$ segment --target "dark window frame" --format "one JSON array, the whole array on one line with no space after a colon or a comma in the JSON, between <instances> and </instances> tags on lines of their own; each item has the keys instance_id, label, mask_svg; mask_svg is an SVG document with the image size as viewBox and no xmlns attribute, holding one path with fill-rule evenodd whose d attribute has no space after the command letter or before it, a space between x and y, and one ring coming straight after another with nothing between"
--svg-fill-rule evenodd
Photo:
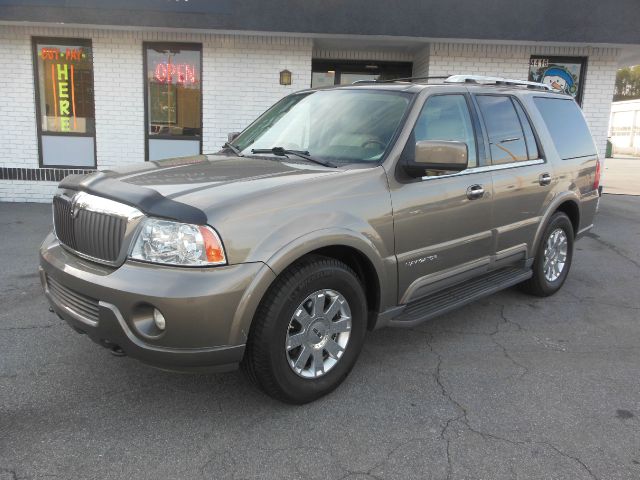
<instances>
[{"instance_id":1,"label":"dark window frame","mask_svg":"<svg viewBox=\"0 0 640 480\"><path fill-rule=\"evenodd\" d=\"M142 43L143 55L143 62L144 106L144 128L145 150L145 161L149 161L149 139L159 140L186 141L199 140L199 154L203 154L203 140L204 134L203 111L203 94L204 90L203 61L203 44L192 42L180 42L146 41ZM200 122L201 134L198 136L183 136L179 137L170 135L149 135L149 94L148 77L147 50L154 47L169 49L176 48L191 51L198 51L200 55Z\"/></svg>"},{"instance_id":2,"label":"dark window frame","mask_svg":"<svg viewBox=\"0 0 640 480\"><path fill-rule=\"evenodd\" d=\"M38 162L39 168L70 169L93 169L97 168L97 146L95 122L95 88L93 52L92 40L85 38L63 37L51 37L31 36L32 50L34 97L35 103L37 135L38 139ZM38 57L37 45L40 44L54 44L68 46L81 46L91 48L91 61L92 79L91 86L93 93L94 113L93 133L56 132L43 132L41 123L42 116L39 80ZM76 165L43 165L42 135L49 136L74 137L82 137L93 138L94 154L94 160L93 165L80 166Z\"/></svg>"}]
</instances>

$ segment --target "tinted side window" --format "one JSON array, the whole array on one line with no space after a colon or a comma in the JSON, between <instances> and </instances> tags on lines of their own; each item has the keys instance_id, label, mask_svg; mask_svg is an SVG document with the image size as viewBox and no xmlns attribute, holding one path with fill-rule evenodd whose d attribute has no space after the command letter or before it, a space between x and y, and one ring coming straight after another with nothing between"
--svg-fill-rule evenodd
<instances>
[{"instance_id":1,"label":"tinted side window","mask_svg":"<svg viewBox=\"0 0 640 480\"><path fill-rule=\"evenodd\" d=\"M546 124L560 157L564 159L595 155L597 151L589 130L577 104L571 99L535 97L534 101Z\"/></svg>"},{"instance_id":2,"label":"tinted side window","mask_svg":"<svg viewBox=\"0 0 640 480\"><path fill-rule=\"evenodd\" d=\"M524 132L528 155L529 160L539 159L539 153L535 136L533 130L525 113L522 107L518 101L512 100L515 106L523 128Z\"/></svg>"},{"instance_id":3,"label":"tinted side window","mask_svg":"<svg viewBox=\"0 0 640 480\"><path fill-rule=\"evenodd\" d=\"M437 95L429 98L422 110L414 128L415 142L426 140L436 140L457 141L465 143L468 149L469 168L477 166L476 146L474 132L468 106L464 95L456 94L449 95Z\"/></svg>"},{"instance_id":4,"label":"tinted side window","mask_svg":"<svg viewBox=\"0 0 640 480\"><path fill-rule=\"evenodd\" d=\"M527 150L522 127L511 99L507 96L480 95L476 97L486 126L489 139L492 160L492 164L499 164L528 160Z\"/></svg>"}]
</instances>

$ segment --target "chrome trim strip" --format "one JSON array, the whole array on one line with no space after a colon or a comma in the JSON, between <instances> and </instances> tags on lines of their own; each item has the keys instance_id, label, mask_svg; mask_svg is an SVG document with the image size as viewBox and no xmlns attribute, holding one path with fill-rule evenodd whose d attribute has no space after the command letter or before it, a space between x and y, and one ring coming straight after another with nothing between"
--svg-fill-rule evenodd
<instances>
[{"instance_id":1,"label":"chrome trim strip","mask_svg":"<svg viewBox=\"0 0 640 480\"><path fill-rule=\"evenodd\" d=\"M478 173L488 172L521 167L543 164L545 163L545 159L534 159L536 160L531 160L494 165L490 165L470 168L462 171L451 174L436 176L426 176L422 177L422 180L432 180L467 175Z\"/></svg>"},{"instance_id":2,"label":"chrome trim strip","mask_svg":"<svg viewBox=\"0 0 640 480\"><path fill-rule=\"evenodd\" d=\"M134 207L108 199L90 194L85 192L79 192L71 198L71 203L72 211L78 208L99 213L126 218L130 220L143 215L141 211Z\"/></svg>"}]
</instances>

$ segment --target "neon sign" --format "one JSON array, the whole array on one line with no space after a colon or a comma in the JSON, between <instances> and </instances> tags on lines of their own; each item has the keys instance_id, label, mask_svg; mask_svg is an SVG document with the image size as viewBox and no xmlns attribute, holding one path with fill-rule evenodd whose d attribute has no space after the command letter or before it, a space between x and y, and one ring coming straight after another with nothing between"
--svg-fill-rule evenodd
<instances>
[{"instance_id":1,"label":"neon sign","mask_svg":"<svg viewBox=\"0 0 640 480\"><path fill-rule=\"evenodd\" d=\"M154 76L157 81L161 83L174 83L185 85L193 84L197 83L196 74L196 70L194 65L184 64L179 63L175 64L166 62L156 63L154 71Z\"/></svg>"},{"instance_id":2,"label":"neon sign","mask_svg":"<svg viewBox=\"0 0 640 480\"><path fill-rule=\"evenodd\" d=\"M64 51L62 51L58 48L52 47L43 47L41 50L41 56L43 60L53 60L60 61L58 60L77 61L82 60L86 57L82 49L73 48L68 48Z\"/></svg>"},{"instance_id":3,"label":"neon sign","mask_svg":"<svg viewBox=\"0 0 640 480\"><path fill-rule=\"evenodd\" d=\"M40 52L40 55L43 60L50 60L51 90L53 100L54 114L54 118L58 118L60 132L69 132L77 130L77 124L75 90L75 70L73 61L82 61L87 57L82 48L66 48L66 51L56 47L43 47Z\"/></svg>"}]
</instances>

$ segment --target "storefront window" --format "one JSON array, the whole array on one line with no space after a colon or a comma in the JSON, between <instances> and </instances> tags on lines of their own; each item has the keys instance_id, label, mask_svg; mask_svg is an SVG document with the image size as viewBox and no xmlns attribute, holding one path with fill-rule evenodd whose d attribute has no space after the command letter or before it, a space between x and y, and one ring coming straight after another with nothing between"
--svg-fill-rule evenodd
<instances>
[{"instance_id":1,"label":"storefront window","mask_svg":"<svg viewBox=\"0 0 640 480\"><path fill-rule=\"evenodd\" d=\"M148 136L191 137L197 137L201 135L201 55L199 47L172 46L147 44L146 54L148 91Z\"/></svg>"},{"instance_id":2,"label":"storefront window","mask_svg":"<svg viewBox=\"0 0 640 480\"><path fill-rule=\"evenodd\" d=\"M533 55L530 57L529 80L544 83L559 91L563 91L572 96L581 105L584 86L584 78L587 58L583 57L561 57Z\"/></svg>"},{"instance_id":3,"label":"storefront window","mask_svg":"<svg viewBox=\"0 0 640 480\"><path fill-rule=\"evenodd\" d=\"M35 41L35 52L37 56L37 82L40 116L41 132L74 133L80 133L85 134L94 132L94 107L92 49L88 42L69 40L69 42L45 41Z\"/></svg>"},{"instance_id":4,"label":"storefront window","mask_svg":"<svg viewBox=\"0 0 640 480\"><path fill-rule=\"evenodd\" d=\"M92 49L90 40L70 38L33 38L33 55L35 67L35 85L40 167L95 167L95 120Z\"/></svg>"}]
</instances>

